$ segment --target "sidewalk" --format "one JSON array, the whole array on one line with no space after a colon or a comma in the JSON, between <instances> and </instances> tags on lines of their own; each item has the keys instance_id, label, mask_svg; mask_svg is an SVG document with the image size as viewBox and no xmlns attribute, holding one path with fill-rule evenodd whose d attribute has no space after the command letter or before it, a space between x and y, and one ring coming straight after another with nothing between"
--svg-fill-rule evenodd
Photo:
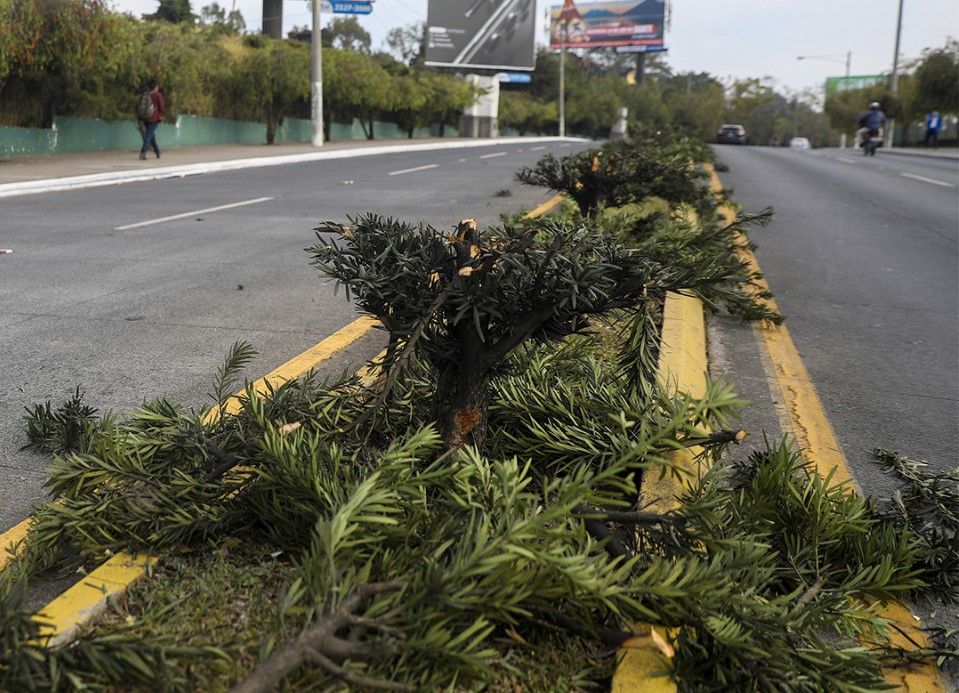
<instances>
[{"instance_id":1,"label":"sidewalk","mask_svg":"<svg viewBox=\"0 0 959 693\"><path fill-rule=\"evenodd\" d=\"M917 156L933 158L950 159L959 159L959 148L944 148L933 149L917 147L901 147L887 148L883 147L877 151L881 154L887 154Z\"/></svg>"},{"instance_id":2,"label":"sidewalk","mask_svg":"<svg viewBox=\"0 0 959 693\"><path fill-rule=\"evenodd\" d=\"M155 159L151 152L149 160L139 161L137 151L98 151L30 157L16 157L0 158L0 184L55 179L106 173L114 173L244 159L266 158L291 155L394 145L425 144L440 142L472 141L476 139L446 137L390 140L326 142L321 149L305 143L270 145L217 145L163 150L161 159Z\"/></svg>"},{"instance_id":3,"label":"sidewalk","mask_svg":"<svg viewBox=\"0 0 959 693\"><path fill-rule=\"evenodd\" d=\"M95 152L0 160L0 198L190 176L218 172L390 154L442 150L456 150L550 142L587 142L577 137L500 137L496 138L434 138L339 142L317 147L305 144L281 145L235 145L172 149L160 159L139 160L136 152Z\"/></svg>"}]
</instances>

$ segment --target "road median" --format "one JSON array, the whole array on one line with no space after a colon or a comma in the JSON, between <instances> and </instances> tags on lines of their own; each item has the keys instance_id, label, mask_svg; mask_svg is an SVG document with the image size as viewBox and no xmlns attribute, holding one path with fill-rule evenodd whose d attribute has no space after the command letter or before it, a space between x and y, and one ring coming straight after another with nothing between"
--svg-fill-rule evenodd
<instances>
[{"instance_id":1,"label":"road median","mask_svg":"<svg viewBox=\"0 0 959 693\"><path fill-rule=\"evenodd\" d=\"M761 679L773 688L875 687L882 681L878 663L897 651L883 640L887 621L860 596L889 597L933 584L922 544L845 487L830 486L786 441L739 460L731 447L743 437L734 420L745 403L707 372L704 308L755 321L781 322L754 270L735 254L749 221L724 222L714 215L712 194L688 162L709 153L687 141L651 134L632 144L614 143L559 159L549 155L517 177L563 194L533 211L555 210L548 220L513 217L488 230L467 217L445 229L367 214L321 224L308 256L319 272L343 285L356 307L390 335L373 379L368 371L324 382L279 372L233 399L233 382L253 352L237 342L214 379L217 407L194 413L159 399L119 420L47 416L40 407L29 426L36 446L61 451L50 466L48 486L59 501L40 507L20 555L3 575L10 590L77 553L88 560L123 551L164 555L157 580L141 581L70 648L36 648L41 632L14 607L0 612L0 626L16 646L0 663L0 674L15 684L65 670L85 685L148 684L183 690L214 680L218 686L350 686L408 690L462 685L507 690L590 685L669 690L684 686L749 690ZM869 649L850 643L850 635L872 634ZM841 641L822 636L830 626L844 633ZM254 597L260 585L274 609Z\"/></svg>"}]
</instances>

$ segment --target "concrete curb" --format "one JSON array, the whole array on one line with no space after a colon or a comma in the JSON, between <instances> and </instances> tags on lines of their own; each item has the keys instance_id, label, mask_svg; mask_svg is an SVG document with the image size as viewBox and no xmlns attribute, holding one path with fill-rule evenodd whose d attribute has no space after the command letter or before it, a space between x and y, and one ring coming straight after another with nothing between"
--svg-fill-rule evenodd
<instances>
[{"instance_id":1,"label":"concrete curb","mask_svg":"<svg viewBox=\"0 0 959 693\"><path fill-rule=\"evenodd\" d=\"M707 384L708 367L704 308L700 299L669 292L665 301L662 334L662 343L658 365L658 378L665 387L697 397L704 396ZM637 631L648 635L630 639L620 650L618 663L612 680L611 693L675 693L677 686L674 680L665 674L672 668L669 662L671 648L664 637L669 631L661 627L637 623ZM644 494L657 499L649 508L652 512L665 512L678 506L677 498L683 490L681 481L672 474L659 478L654 478L645 483ZM682 450L671 456L674 463L692 475L696 450Z\"/></svg>"},{"instance_id":2,"label":"concrete curb","mask_svg":"<svg viewBox=\"0 0 959 693\"><path fill-rule=\"evenodd\" d=\"M917 150L909 151L901 149L885 149L881 148L876 152L881 156L889 155L904 156L908 156L922 158L931 158L936 159L951 160L959 162L959 152L953 153L929 152L921 151Z\"/></svg>"},{"instance_id":3,"label":"concrete curb","mask_svg":"<svg viewBox=\"0 0 959 693\"><path fill-rule=\"evenodd\" d=\"M486 140L439 142L416 144L389 145L285 155L230 160L156 168L130 170L69 177L0 184L0 198L59 191L63 191L189 176L218 172L342 159L366 157L386 154L502 146L540 142L584 142L589 140L569 137L523 138L518 137Z\"/></svg>"}]
</instances>

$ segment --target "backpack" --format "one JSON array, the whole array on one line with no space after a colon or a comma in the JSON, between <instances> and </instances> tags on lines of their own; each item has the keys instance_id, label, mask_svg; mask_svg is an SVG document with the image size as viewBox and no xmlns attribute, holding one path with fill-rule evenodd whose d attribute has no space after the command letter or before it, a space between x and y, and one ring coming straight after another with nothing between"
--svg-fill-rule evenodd
<instances>
[{"instance_id":1,"label":"backpack","mask_svg":"<svg viewBox=\"0 0 959 693\"><path fill-rule=\"evenodd\" d=\"M149 91L144 91L141 96L137 106L137 115L140 120L147 120L155 113L155 106L153 102L152 96Z\"/></svg>"}]
</instances>

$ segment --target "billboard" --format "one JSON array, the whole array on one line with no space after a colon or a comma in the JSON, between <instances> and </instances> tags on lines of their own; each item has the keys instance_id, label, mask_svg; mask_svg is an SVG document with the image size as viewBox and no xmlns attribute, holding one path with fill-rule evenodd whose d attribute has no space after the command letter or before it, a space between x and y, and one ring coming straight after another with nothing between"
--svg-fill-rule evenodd
<instances>
[{"instance_id":1,"label":"billboard","mask_svg":"<svg viewBox=\"0 0 959 693\"><path fill-rule=\"evenodd\" d=\"M825 85L825 92L826 98L834 96L841 92L861 89L877 85L885 84L888 79L887 75L877 74L879 75L859 75L827 77Z\"/></svg>"},{"instance_id":2,"label":"billboard","mask_svg":"<svg viewBox=\"0 0 959 693\"><path fill-rule=\"evenodd\" d=\"M534 41L536 0L429 0L426 35L426 65L462 68L481 68L501 70L533 70L535 66L535 50Z\"/></svg>"},{"instance_id":3,"label":"billboard","mask_svg":"<svg viewBox=\"0 0 959 693\"><path fill-rule=\"evenodd\" d=\"M550 49L561 49L565 43L566 48L646 47L642 52L653 52L664 49L665 0L619 0L603 2L576 3L572 0L565 0L564 6L551 8L549 13L550 29Z\"/></svg>"}]
</instances>

